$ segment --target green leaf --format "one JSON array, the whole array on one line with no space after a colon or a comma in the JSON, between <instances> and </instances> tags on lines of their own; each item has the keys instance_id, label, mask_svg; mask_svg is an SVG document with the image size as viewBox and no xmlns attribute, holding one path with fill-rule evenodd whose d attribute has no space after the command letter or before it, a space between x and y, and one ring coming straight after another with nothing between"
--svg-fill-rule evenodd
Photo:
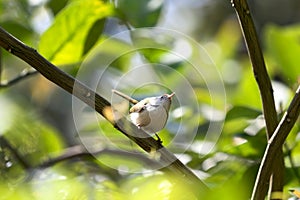
<instances>
[{"instance_id":1,"label":"green leaf","mask_svg":"<svg viewBox=\"0 0 300 200\"><path fill-rule=\"evenodd\" d=\"M96 21L104 18L113 14L113 10L110 4L106 4L101 1L95 0L82 0L80 1L75 1L71 3L60 12L55 19L53 25L41 36L41 40L39 45L39 49L40 53L44 56L50 61L57 65L63 65L75 63L81 61L82 56L87 50L85 47L86 43L86 38L89 34L90 29L92 28ZM93 43L93 42L88 46L88 50ZM102 30L103 26L98 28Z\"/></svg>"},{"instance_id":2,"label":"green leaf","mask_svg":"<svg viewBox=\"0 0 300 200\"><path fill-rule=\"evenodd\" d=\"M198 199L220 200L220 199L225 200L250 199L250 195L249 191L251 191L251 187L246 187L251 184L251 183L248 176L248 181L241 181L240 179L236 180L238 178L234 177L228 177L230 176L232 172L230 171L226 171L224 172L219 174L215 174L217 175L213 177L213 185L215 186L208 194L203 197L203 196ZM229 163L230 164L225 163L227 164L222 166L223 169L230 169L234 168L236 170L232 170L236 177L244 173L246 167L245 163L243 166L237 164ZM214 183L218 183L217 187ZM226 181L225 184L221 181ZM251 176L251 182L253 178ZM220 182L222 183L221 185Z\"/></svg>"},{"instance_id":3,"label":"green leaf","mask_svg":"<svg viewBox=\"0 0 300 200\"><path fill-rule=\"evenodd\" d=\"M94 46L102 33L102 31L103 31L106 19L104 18L96 21L90 29L85 41L84 45L84 49L83 54L84 55Z\"/></svg>"},{"instance_id":4,"label":"green leaf","mask_svg":"<svg viewBox=\"0 0 300 200\"><path fill-rule=\"evenodd\" d=\"M134 53L130 53L133 51L133 46L117 38L113 37L107 38L103 35L101 38L93 48L92 50L88 52L82 65L86 67L97 69L102 68L106 69L107 67L110 71L110 68L119 69L117 70L126 71L130 66L130 61L133 55L135 55ZM109 73L104 75L105 76L110 76Z\"/></svg>"},{"instance_id":5,"label":"green leaf","mask_svg":"<svg viewBox=\"0 0 300 200\"><path fill-rule=\"evenodd\" d=\"M235 92L234 90L234 95L231 96L229 102L235 105L240 105L254 108L259 109L261 109L261 103L259 91L257 84L253 75L253 73L250 66L244 66L247 67L244 71L242 76L241 81L238 85L238 86Z\"/></svg>"},{"instance_id":6,"label":"green leaf","mask_svg":"<svg viewBox=\"0 0 300 200\"><path fill-rule=\"evenodd\" d=\"M262 130L260 133L255 136L250 136L246 134L242 133L242 134L236 136L236 138L244 139L245 141L244 143L240 144L232 144L235 145L230 148L227 148L227 150L224 149L225 152L232 155L237 155L235 156L240 157L252 159L260 159L265 149L266 143L266 139L265 133L264 135Z\"/></svg>"},{"instance_id":7,"label":"green leaf","mask_svg":"<svg viewBox=\"0 0 300 200\"><path fill-rule=\"evenodd\" d=\"M68 172L67 170L63 171L63 170L50 169L42 172L40 176L36 176L34 181L30 182L32 188L33 188L31 192L35 195L35 199L43 199L48 200L65 198L66 199L89 199L89 195L88 190L89 189L85 183L86 181L82 181L80 177L75 177L77 176L72 177L71 170ZM51 176L56 178L50 178ZM51 188L51 190L48 189Z\"/></svg>"},{"instance_id":8,"label":"green leaf","mask_svg":"<svg viewBox=\"0 0 300 200\"><path fill-rule=\"evenodd\" d=\"M150 27L155 26L159 18L162 7L164 1L160 0L119 0L117 6L120 11L121 11L121 15L125 15L125 19L124 20L128 21L135 27Z\"/></svg>"},{"instance_id":9,"label":"green leaf","mask_svg":"<svg viewBox=\"0 0 300 200\"><path fill-rule=\"evenodd\" d=\"M28 26L25 24L21 24L21 23L16 21L12 21L8 20L8 21L1 22L1 27L13 35L17 38L21 40L27 44L31 44L33 43L31 39L32 33L33 35L33 30Z\"/></svg>"},{"instance_id":10,"label":"green leaf","mask_svg":"<svg viewBox=\"0 0 300 200\"><path fill-rule=\"evenodd\" d=\"M3 93L1 94L0 95L0 105L1 109L0 116L0 135L1 135L11 128L15 119L15 117L14 113L18 111L18 106L12 103L7 96L3 96L7 93Z\"/></svg>"},{"instance_id":11,"label":"green leaf","mask_svg":"<svg viewBox=\"0 0 300 200\"><path fill-rule=\"evenodd\" d=\"M66 5L68 1L69 0L50 0L49 2L48 0L47 6L50 8L54 15L55 15L61 11L61 9L63 9Z\"/></svg>"},{"instance_id":12,"label":"green leaf","mask_svg":"<svg viewBox=\"0 0 300 200\"><path fill-rule=\"evenodd\" d=\"M26 159L32 166L39 164L43 160L48 158L49 154L54 153L61 151L64 146L59 134L56 130L39 120L34 116L23 116L19 115L17 120L15 119L14 123L9 131L6 132L5 136L9 141L17 150L23 157L26 157Z\"/></svg>"},{"instance_id":13,"label":"green leaf","mask_svg":"<svg viewBox=\"0 0 300 200\"><path fill-rule=\"evenodd\" d=\"M0 185L1 199L8 199L6 200L15 199L30 200L35 199L33 193L29 192L31 188L30 187L28 184L24 183L25 184L13 185L13 187L5 182L1 182Z\"/></svg>"},{"instance_id":14,"label":"green leaf","mask_svg":"<svg viewBox=\"0 0 300 200\"><path fill-rule=\"evenodd\" d=\"M128 196L127 200L128 199L136 200L141 199L147 200L154 199L158 200L167 199L185 199L194 200L198 199L193 191L198 189L197 185L191 186L184 183L175 177L159 174L153 174L155 175L145 177L139 176L130 179L122 184L122 189L127 192Z\"/></svg>"},{"instance_id":15,"label":"green leaf","mask_svg":"<svg viewBox=\"0 0 300 200\"><path fill-rule=\"evenodd\" d=\"M282 74L288 83L292 84L296 83L300 75L300 45L299 39L300 37L300 25L295 25L283 28L275 26L271 26L267 27L266 32L266 37L267 49L277 64L278 69Z\"/></svg>"},{"instance_id":16,"label":"green leaf","mask_svg":"<svg viewBox=\"0 0 300 200\"><path fill-rule=\"evenodd\" d=\"M261 111L256 109L244 106L236 106L227 112L226 119L226 121L235 119L240 118L246 118L251 119L255 118L259 115L262 114Z\"/></svg>"},{"instance_id":17,"label":"green leaf","mask_svg":"<svg viewBox=\"0 0 300 200\"><path fill-rule=\"evenodd\" d=\"M40 163L42 159L48 158L49 154L54 153L61 151L64 145L59 132L52 127L40 120L38 116L31 111L27 111L30 109L14 106L13 108L10 104L12 103L7 103L6 108L11 110L6 112L7 113L5 119L8 124L4 132L3 132L5 137L9 142L19 153L22 157L26 157L27 162L34 166Z\"/></svg>"}]
</instances>

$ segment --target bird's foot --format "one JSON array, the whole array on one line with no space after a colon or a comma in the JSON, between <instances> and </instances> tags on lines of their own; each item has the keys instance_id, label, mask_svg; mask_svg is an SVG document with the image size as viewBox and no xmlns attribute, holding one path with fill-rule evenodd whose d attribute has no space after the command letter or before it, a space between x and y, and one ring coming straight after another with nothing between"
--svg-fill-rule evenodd
<instances>
[{"instance_id":1,"label":"bird's foot","mask_svg":"<svg viewBox=\"0 0 300 200\"><path fill-rule=\"evenodd\" d=\"M163 142L159 136L155 133L155 134L157 138L157 140L156 140L159 145L161 145Z\"/></svg>"}]
</instances>

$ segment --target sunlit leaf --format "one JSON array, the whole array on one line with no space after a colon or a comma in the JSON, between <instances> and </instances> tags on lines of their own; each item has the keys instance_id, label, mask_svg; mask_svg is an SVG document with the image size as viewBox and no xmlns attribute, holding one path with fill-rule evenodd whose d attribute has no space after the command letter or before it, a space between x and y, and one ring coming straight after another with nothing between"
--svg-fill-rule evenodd
<instances>
[{"instance_id":1,"label":"sunlit leaf","mask_svg":"<svg viewBox=\"0 0 300 200\"><path fill-rule=\"evenodd\" d=\"M236 105L243 106L251 107L255 109L260 109L261 107L261 102L260 98L259 89L256 82L252 71L250 66L247 66L247 69L245 69L243 75L236 91L234 95L231 95L231 97L230 101L234 104Z\"/></svg>"},{"instance_id":2,"label":"sunlit leaf","mask_svg":"<svg viewBox=\"0 0 300 200\"><path fill-rule=\"evenodd\" d=\"M205 49L207 50L212 59L216 64L216 67L221 68L219 69L224 68L224 67L227 61L232 59L232 56L234 56L238 49L240 44L241 35L240 28L236 20L229 19L222 24L219 31L218 32L215 37L215 39L206 44L204 44ZM235 75L239 75L236 72L235 73Z\"/></svg>"},{"instance_id":3,"label":"sunlit leaf","mask_svg":"<svg viewBox=\"0 0 300 200\"><path fill-rule=\"evenodd\" d=\"M11 127L13 124L15 115L13 114L18 111L18 106L16 105L3 95L3 92L0 96L0 105L1 109L0 116L0 135L1 135L11 128Z\"/></svg>"},{"instance_id":4,"label":"sunlit leaf","mask_svg":"<svg viewBox=\"0 0 300 200\"><path fill-rule=\"evenodd\" d=\"M29 183L31 186L31 192L35 197L37 199L85 199L124 199L122 195L122 191L120 191L116 183L110 180L104 175L99 172L98 167L93 164L89 165L89 162L85 161L83 162L75 162L71 164L65 165L57 165L54 167L48 168L41 170L36 171L34 175L33 180Z\"/></svg>"},{"instance_id":5,"label":"sunlit leaf","mask_svg":"<svg viewBox=\"0 0 300 200\"><path fill-rule=\"evenodd\" d=\"M216 41L219 45L222 51L222 54L220 55L224 61L224 59L232 58L236 52L239 46L242 34L241 33L239 25L236 20L234 20L230 19L230 20L224 22L216 36ZM234 37L231 36L235 35L234 36Z\"/></svg>"},{"instance_id":6,"label":"sunlit leaf","mask_svg":"<svg viewBox=\"0 0 300 200\"><path fill-rule=\"evenodd\" d=\"M39 45L39 49L40 53L44 56L50 61L58 65L64 65L79 62L85 52L86 37L88 36L90 29L96 21L104 18L111 15L114 12L110 4L103 3L102 1L94 0L83 0L81 1L75 1L71 3L60 12L56 17L52 25L41 37ZM99 29L103 29L100 26Z\"/></svg>"},{"instance_id":7,"label":"sunlit leaf","mask_svg":"<svg viewBox=\"0 0 300 200\"><path fill-rule=\"evenodd\" d=\"M237 155L235 156L240 157L254 159L258 159L262 156L265 149L266 143L266 137L261 131L261 133L256 135L257 136L250 136L246 134L235 135L236 139L236 140L233 139L232 146L227 148L226 150L224 149L226 153L228 153L232 155ZM244 142L236 142L236 145L235 142L239 138L244 140Z\"/></svg>"},{"instance_id":8,"label":"sunlit leaf","mask_svg":"<svg viewBox=\"0 0 300 200\"><path fill-rule=\"evenodd\" d=\"M51 199L88 199L89 195L87 186L84 181L80 180L84 177L76 176L72 175L72 171L47 169L35 173L35 180L30 183L32 190L31 190L34 195L36 199L46 199L44 200ZM51 188L51 190L48 189Z\"/></svg>"},{"instance_id":9,"label":"sunlit leaf","mask_svg":"<svg viewBox=\"0 0 300 200\"><path fill-rule=\"evenodd\" d=\"M26 109L18 108L13 111L12 109L11 116L11 124L5 132L4 136L20 155L22 157L32 166L34 166L39 163L44 159L48 157L50 153L59 152L64 146L64 145L57 130L52 127L41 120L32 112L30 114Z\"/></svg>"},{"instance_id":10,"label":"sunlit leaf","mask_svg":"<svg viewBox=\"0 0 300 200\"><path fill-rule=\"evenodd\" d=\"M170 177L163 175L159 174L155 174L150 176L145 177L141 177L141 176L129 179L128 181L123 183L122 189L128 193L128 199L138 200L139 199L143 199L147 200L156 199L160 200L167 199L185 199L194 200L198 199L193 191L198 189L196 185L193 187L189 186L182 182L181 182L174 177Z\"/></svg>"},{"instance_id":11,"label":"sunlit leaf","mask_svg":"<svg viewBox=\"0 0 300 200\"><path fill-rule=\"evenodd\" d=\"M26 184L22 184L18 185L10 186L3 183L0 184L1 199L9 199L7 200L14 199L30 200L34 199L34 197L33 193L29 192L30 188L30 186Z\"/></svg>"},{"instance_id":12,"label":"sunlit leaf","mask_svg":"<svg viewBox=\"0 0 300 200\"><path fill-rule=\"evenodd\" d=\"M296 123L290 132L287 138L286 142L289 146L293 147L293 146L298 144L300 139L299 137L300 129L300 123ZM300 154L300 151L299 152Z\"/></svg>"},{"instance_id":13,"label":"sunlit leaf","mask_svg":"<svg viewBox=\"0 0 300 200\"><path fill-rule=\"evenodd\" d=\"M289 150L293 160L292 162L294 163L291 163L297 167L299 167L300 165L300 151L299 136L299 132L298 133L296 138L294 138L294 141L289 141L285 147L286 147L285 150ZM290 158L286 158L288 162L287 162L287 166L291 166L291 165L290 161L288 161L289 159ZM296 131L298 129L295 127L296 128L292 131ZM299 128L298 130L299 131ZM287 148L289 149L286 149Z\"/></svg>"},{"instance_id":14,"label":"sunlit leaf","mask_svg":"<svg viewBox=\"0 0 300 200\"><path fill-rule=\"evenodd\" d=\"M291 26L285 27L280 27L272 25L266 28L266 42L268 51L272 56L272 58L276 61L277 65L277 69L282 73L286 81L292 84L296 83L300 75L300 66L299 68L300 60L300 47L299 43L300 31L300 26L298 25Z\"/></svg>"},{"instance_id":15,"label":"sunlit leaf","mask_svg":"<svg viewBox=\"0 0 300 200\"><path fill-rule=\"evenodd\" d=\"M232 174L242 174L245 172L246 166L247 165L241 166L238 164L231 161L232 162L228 162L222 163L220 167L223 167L225 170L219 174L215 175L220 179L216 179L215 178L214 183L221 183L219 182L223 183L216 186L212 186L211 191L207 193L204 197L198 199L200 199L221 200L249 199L250 197L250 190L248 190L250 184L251 185L250 179L242 181L240 180L242 179L238 178L232 177ZM226 169L232 169L228 171Z\"/></svg>"},{"instance_id":16,"label":"sunlit leaf","mask_svg":"<svg viewBox=\"0 0 300 200\"><path fill-rule=\"evenodd\" d=\"M126 199L127 190L126 192L120 190L119 186L115 183L109 180L98 183L95 187L95 199L102 199L107 200L111 199L118 200L122 200Z\"/></svg>"}]
</instances>

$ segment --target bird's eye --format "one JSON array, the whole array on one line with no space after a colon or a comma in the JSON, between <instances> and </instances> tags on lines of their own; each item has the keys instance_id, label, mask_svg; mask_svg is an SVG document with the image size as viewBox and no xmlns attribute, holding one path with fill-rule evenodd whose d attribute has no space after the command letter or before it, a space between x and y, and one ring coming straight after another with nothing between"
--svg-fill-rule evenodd
<instances>
[{"instance_id":1,"label":"bird's eye","mask_svg":"<svg viewBox=\"0 0 300 200\"><path fill-rule=\"evenodd\" d=\"M161 95L160 100L163 100L164 98L164 96L162 96Z\"/></svg>"}]
</instances>

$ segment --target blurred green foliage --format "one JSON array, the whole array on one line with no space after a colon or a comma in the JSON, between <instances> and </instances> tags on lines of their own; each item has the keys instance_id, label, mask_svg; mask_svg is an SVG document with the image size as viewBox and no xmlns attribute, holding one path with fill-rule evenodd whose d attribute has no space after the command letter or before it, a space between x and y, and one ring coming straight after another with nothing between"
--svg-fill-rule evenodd
<instances>
[{"instance_id":1,"label":"blurred green foliage","mask_svg":"<svg viewBox=\"0 0 300 200\"><path fill-rule=\"evenodd\" d=\"M88 37L92 30L91 28L94 24L99 26L99 30L98 34L92 34L93 38L97 39L97 35L101 34L101 26L97 21L101 19L112 15L113 11L111 6L100 1L87 0L89 1L76 1L68 5L58 13L53 22L52 26L41 36L39 44L39 50L41 54L45 56L45 58L57 65L65 65L80 62L82 57L86 51L89 51L85 47L86 42L95 43ZM60 33L58 37L53 37L56 33ZM87 45L91 47L91 44Z\"/></svg>"},{"instance_id":2,"label":"blurred green foliage","mask_svg":"<svg viewBox=\"0 0 300 200\"><path fill-rule=\"evenodd\" d=\"M117 8L120 12L120 16L130 23L133 26L137 28L144 27L151 27L156 25L160 15L162 8L163 4L162 0L153 1L145 0L121 0L117 2Z\"/></svg>"},{"instance_id":3,"label":"blurred green foliage","mask_svg":"<svg viewBox=\"0 0 300 200\"><path fill-rule=\"evenodd\" d=\"M299 61L300 61L298 56L300 52L299 40L300 32L300 27L298 24L291 26L282 28L274 25L269 25L266 29L266 41L268 52L271 56L278 67L276 69L277 73L281 73L283 76L282 78L290 85L295 84L299 78Z\"/></svg>"},{"instance_id":4,"label":"blurred green foliage","mask_svg":"<svg viewBox=\"0 0 300 200\"><path fill-rule=\"evenodd\" d=\"M81 63L89 65L89 69L82 72L87 84L96 78L99 82L97 91L110 100L112 87L119 83L118 88L137 99L170 91L172 87L179 91L173 102L168 123L165 129L161 131L160 136L169 150L173 152L203 180L212 190L206 194L197 194L197 185L190 187L175 177L171 177L161 172L151 171L155 155L146 155L139 147L128 140L101 117L91 120L90 116L96 114L91 110L83 108L84 126L74 131L73 116L70 110L70 98L39 76L0 91L0 187L1 199L249 199L260 160L266 145L266 140L259 93L243 43L241 32L233 11L228 18L224 18L215 34L208 39L197 41L213 61L220 74L196 75L200 73L186 60L198 54L199 49L189 41L183 41L178 38L161 34L151 35L144 31L127 33L130 28L163 27L162 23L170 14L166 15L168 4L163 1L151 0L127 0L111 1L89 0L51 0L47 1L1 0L0 13L0 25L5 29L27 44L36 47L41 54L64 70L75 75ZM300 76L299 43L300 34L299 23L283 27L275 25L263 26L262 42L270 76L274 84L275 98L279 117L287 107ZM288 137L284 151L286 168L285 196L288 197L287 189L300 187L300 158L299 131L300 127L299 120ZM102 150L94 155L97 159L81 156L43 168L39 167L45 162L60 155L67 150L70 138L74 138L74 134L81 137L74 140L90 150L96 148ZM18 75L20 70L29 66L3 51L1 82ZM42 33L33 21L33 15L40 15L47 14L52 23ZM222 77L226 98L219 89L213 95L206 85L213 83L218 75ZM118 99L113 104L126 114L129 105ZM130 78L124 81L126 76L152 81L153 85L139 85L138 80ZM147 68L147 73L134 74L135 66ZM222 130L220 136L217 129L209 129L216 124L221 124ZM176 49L181 49L185 57L174 54ZM185 80L192 86L192 92L185 87ZM212 137L206 138L205 132L212 130ZM199 60L205 65L205 54ZM122 33L118 39L113 33ZM185 18L188 25L191 18ZM187 33L184 29L175 31Z\"/></svg>"}]
</instances>

